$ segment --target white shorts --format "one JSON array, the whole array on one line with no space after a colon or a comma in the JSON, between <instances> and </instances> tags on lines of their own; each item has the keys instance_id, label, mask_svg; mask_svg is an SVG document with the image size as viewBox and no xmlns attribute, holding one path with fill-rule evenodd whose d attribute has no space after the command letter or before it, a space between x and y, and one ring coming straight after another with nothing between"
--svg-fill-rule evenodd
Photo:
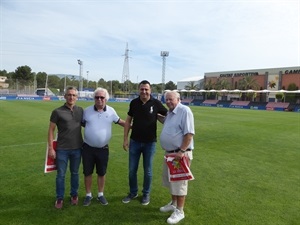
<instances>
[{"instance_id":1,"label":"white shorts","mask_svg":"<svg viewBox=\"0 0 300 225\"><path fill-rule=\"evenodd\" d=\"M184 196L188 195L187 194L188 188L188 181L181 181L169 182L168 171L168 167L166 162L164 158L163 165L163 169L162 178L163 186L169 188L170 192L171 195ZM189 151L185 153L185 155L187 158L189 165L190 165L193 158L193 156L192 151Z\"/></svg>"}]
</instances>

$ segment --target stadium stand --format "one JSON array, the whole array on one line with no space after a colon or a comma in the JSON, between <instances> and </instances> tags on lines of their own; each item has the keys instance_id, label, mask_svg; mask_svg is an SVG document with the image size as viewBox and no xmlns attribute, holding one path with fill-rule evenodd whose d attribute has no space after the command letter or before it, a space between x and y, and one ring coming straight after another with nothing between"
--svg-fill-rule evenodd
<instances>
[{"instance_id":1,"label":"stadium stand","mask_svg":"<svg viewBox=\"0 0 300 225\"><path fill-rule=\"evenodd\" d=\"M247 106L260 108L262 109L265 109L268 102L249 102L251 103Z\"/></svg>"},{"instance_id":2,"label":"stadium stand","mask_svg":"<svg viewBox=\"0 0 300 225\"><path fill-rule=\"evenodd\" d=\"M207 99L209 100L206 100L202 103L207 104L217 104L218 102L218 100L213 100Z\"/></svg>"},{"instance_id":3,"label":"stadium stand","mask_svg":"<svg viewBox=\"0 0 300 225\"><path fill-rule=\"evenodd\" d=\"M283 102L270 102L266 105L266 109L269 110L278 109L287 110L289 105L289 103Z\"/></svg>"},{"instance_id":4,"label":"stadium stand","mask_svg":"<svg viewBox=\"0 0 300 225\"><path fill-rule=\"evenodd\" d=\"M221 100L220 99L217 103L218 106L227 107L229 107L232 102L233 101L229 101L225 100L227 101Z\"/></svg>"},{"instance_id":5,"label":"stadium stand","mask_svg":"<svg viewBox=\"0 0 300 225\"><path fill-rule=\"evenodd\" d=\"M300 110L300 104L298 103L290 103L287 109L284 110L287 111L295 111L299 112Z\"/></svg>"},{"instance_id":6,"label":"stadium stand","mask_svg":"<svg viewBox=\"0 0 300 225\"><path fill-rule=\"evenodd\" d=\"M250 101L234 101L229 105L232 106L248 106L250 103Z\"/></svg>"},{"instance_id":7,"label":"stadium stand","mask_svg":"<svg viewBox=\"0 0 300 225\"><path fill-rule=\"evenodd\" d=\"M248 106L250 103L250 101L234 101L229 105L232 106Z\"/></svg>"},{"instance_id":8,"label":"stadium stand","mask_svg":"<svg viewBox=\"0 0 300 225\"><path fill-rule=\"evenodd\" d=\"M200 106L203 102L205 100L197 99L193 99L193 102L192 100L191 105L193 105Z\"/></svg>"},{"instance_id":9,"label":"stadium stand","mask_svg":"<svg viewBox=\"0 0 300 225\"><path fill-rule=\"evenodd\" d=\"M194 100L190 98L185 98L187 99L181 99L181 103L185 105L190 105L190 103Z\"/></svg>"}]
</instances>

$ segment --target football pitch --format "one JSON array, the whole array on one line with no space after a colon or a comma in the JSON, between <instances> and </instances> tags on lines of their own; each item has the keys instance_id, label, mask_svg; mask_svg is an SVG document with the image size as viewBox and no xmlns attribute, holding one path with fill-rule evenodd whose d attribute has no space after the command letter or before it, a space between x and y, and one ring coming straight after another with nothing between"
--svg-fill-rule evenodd
<instances>
[{"instance_id":1,"label":"football pitch","mask_svg":"<svg viewBox=\"0 0 300 225\"><path fill-rule=\"evenodd\" d=\"M194 138L195 145L194 158L191 167L195 180L189 182L189 190L185 207L185 219L178 224L223 225L298 225L300 220L300 146L299 142L300 134L300 113L272 111L263 111L239 109L191 106L195 119L195 126L196 134ZM128 194L128 153L123 150L123 129L117 125L113 125L113 136L110 143L110 156L107 174L107 179L104 193L109 203L107 206L102 206L94 198L91 205L85 208L82 204L85 194L83 181L82 166L80 170L79 206L73 206L69 205L69 170L66 177L66 190L63 210L54 209L55 195L55 173L43 174L44 166L47 135L50 114L53 109L63 104L63 101L42 102L38 101L0 101L0 169L1 173L0 184L0 224L11 225L49 225L55 224L60 225L69 224L73 225L114 224L122 225L137 224L165 224L170 213L160 213L159 208L170 201L169 191L161 186L161 174L163 159L163 152L158 141L156 153L154 160L153 179L150 204L146 206L140 204L139 198L127 204L123 204L120 200ZM128 107L128 103L112 103L107 104L114 107L121 118L125 120ZM138 170L139 193L140 197L142 186L142 164ZM79 101L76 104L84 108L94 103ZM97 193L96 184L96 177L94 173L93 194L95 198ZM158 123L158 140L162 125Z\"/></svg>"}]
</instances>

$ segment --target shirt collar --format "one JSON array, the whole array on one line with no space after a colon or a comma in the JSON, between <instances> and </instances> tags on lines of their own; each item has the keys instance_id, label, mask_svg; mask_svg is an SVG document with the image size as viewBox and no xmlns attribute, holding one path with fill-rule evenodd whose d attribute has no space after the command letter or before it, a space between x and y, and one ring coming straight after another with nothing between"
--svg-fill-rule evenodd
<instances>
[{"instance_id":1,"label":"shirt collar","mask_svg":"<svg viewBox=\"0 0 300 225\"><path fill-rule=\"evenodd\" d=\"M66 109L73 110L69 107L68 107L67 103L64 103L64 106ZM73 109L74 109L78 106L75 105L73 105Z\"/></svg>"},{"instance_id":2,"label":"shirt collar","mask_svg":"<svg viewBox=\"0 0 300 225\"><path fill-rule=\"evenodd\" d=\"M95 104L94 106L94 110L98 112L98 110ZM104 106L103 111L106 111L107 109L106 104L105 107Z\"/></svg>"},{"instance_id":3,"label":"shirt collar","mask_svg":"<svg viewBox=\"0 0 300 225\"><path fill-rule=\"evenodd\" d=\"M170 111L168 112L176 114L178 110L181 106L181 105L180 101L173 110L174 111Z\"/></svg>"}]
</instances>

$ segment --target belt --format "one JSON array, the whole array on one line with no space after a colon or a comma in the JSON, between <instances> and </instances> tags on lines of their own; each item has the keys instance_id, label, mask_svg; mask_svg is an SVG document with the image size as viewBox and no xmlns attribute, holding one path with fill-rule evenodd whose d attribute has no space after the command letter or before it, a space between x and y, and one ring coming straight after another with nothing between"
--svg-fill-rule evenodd
<instances>
[{"instance_id":1,"label":"belt","mask_svg":"<svg viewBox=\"0 0 300 225\"><path fill-rule=\"evenodd\" d=\"M107 144L104 146L99 148L97 147L93 147L84 142L83 146L84 145L86 145L91 148L98 150L108 149L108 145Z\"/></svg>"},{"instance_id":2,"label":"belt","mask_svg":"<svg viewBox=\"0 0 300 225\"><path fill-rule=\"evenodd\" d=\"M108 145L106 145L100 148L98 149L107 149L108 147Z\"/></svg>"},{"instance_id":3,"label":"belt","mask_svg":"<svg viewBox=\"0 0 300 225\"><path fill-rule=\"evenodd\" d=\"M180 151L180 149L176 149L176 150L165 151L168 153L176 153ZM184 151L191 151L191 149L187 149Z\"/></svg>"}]
</instances>

